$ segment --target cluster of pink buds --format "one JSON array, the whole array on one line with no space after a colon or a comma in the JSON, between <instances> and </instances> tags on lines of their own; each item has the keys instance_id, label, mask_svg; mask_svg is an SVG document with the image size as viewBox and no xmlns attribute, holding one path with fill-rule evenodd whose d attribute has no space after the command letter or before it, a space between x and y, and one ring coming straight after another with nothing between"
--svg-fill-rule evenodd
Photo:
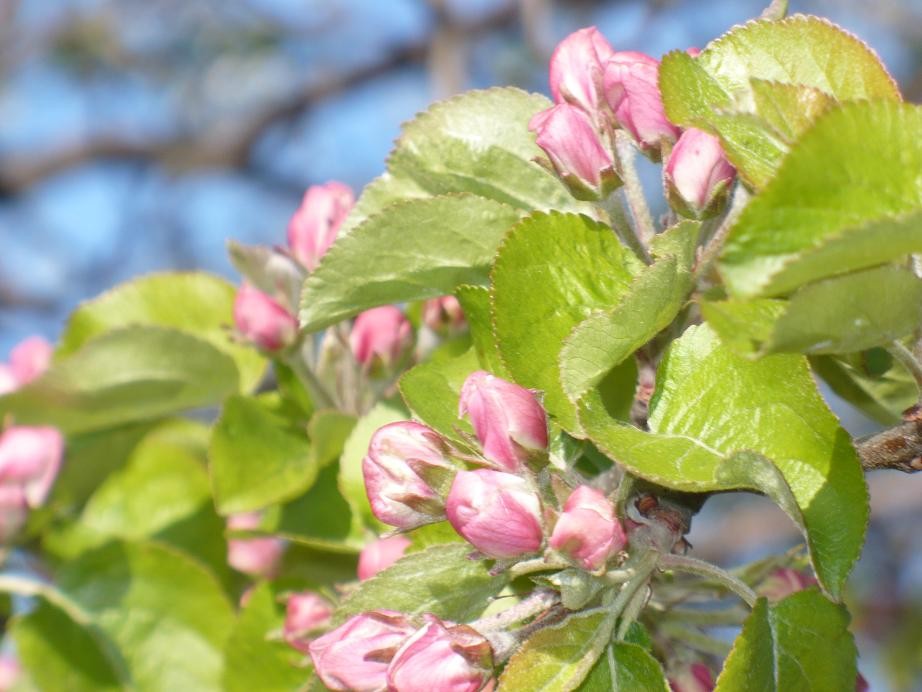
<instances>
[{"instance_id":1,"label":"cluster of pink buds","mask_svg":"<svg viewBox=\"0 0 922 692\"><path fill-rule=\"evenodd\" d=\"M35 379L43 373L49 367L53 352L53 346L38 335L26 339L18 344L12 349L8 363L0 363L0 395L14 391Z\"/></svg>"},{"instance_id":2,"label":"cluster of pink buds","mask_svg":"<svg viewBox=\"0 0 922 692\"><path fill-rule=\"evenodd\" d=\"M252 538L229 538L227 542L228 546L228 564L238 571L257 578L272 578L278 571L285 548L284 540L272 537L256 537ZM249 512L231 515L226 522L227 530L233 532L258 530L262 521L262 515L258 512Z\"/></svg>"},{"instance_id":3,"label":"cluster of pink buds","mask_svg":"<svg viewBox=\"0 0 922 692\"><path fill-rule=\"evenodd\" d=\"M643 152L656 161L672 148L664 173L664 181L670 202L682 215L703 219L718 212L735 177L735 170L728 162L718 140L706 133L693 129L683 132L667 119L658 84L659 61L640 52L616 51L594 26L576 31L559 43L551 58L549 76L554 106L535 115L529 125L554 170L578 199L593 200L604 198L620 184L619 165L613 141L614 130L623 129ZM693 58L699 51L689 48Z\"/></svg>"},{"instance_id":4,"label":"cluster of pink buds","mask_svg":"<svg viewBox=\"0 0 922 692\"><path fill-rule=\"evenodd\" d=\"M424 615L421 628L405 615L394 611L378 610L354 616L339 627L313 641L308 647L317 675L330 690L372 691L390 689L406 692L430 692L434 690L451 690L461 692L478 692L490 681L492 673L492 652L489 642L471 627L442 621L431 615Z\"/></svg>"}]
</instances>

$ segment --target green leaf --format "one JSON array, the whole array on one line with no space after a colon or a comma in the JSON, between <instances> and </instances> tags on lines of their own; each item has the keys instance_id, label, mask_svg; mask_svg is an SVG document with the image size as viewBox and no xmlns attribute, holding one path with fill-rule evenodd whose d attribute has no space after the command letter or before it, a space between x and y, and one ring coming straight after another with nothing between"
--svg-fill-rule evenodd
<instances>
[{"instance_id":1,"label":"green leaf","mask_svg":"<svg viewBox=\"0 0 922 692\"><path fill-rule=\"evenodd\" d=\"M726 333L733 342L738 342L748 332L750 336L747 341L761 354L777 352L798 352L810 354L853 352L887 344L914 331L922 318L922 281L910 270L890 265L870 269L809 284L796 291L788 302L762 300L746 301L732 299L714 305L713 310L718 312L717 321L712 323L723 338ZM711 322L712 304L704 303L701 312ZM764 306L770 303L771 309L754 308L751 303ZM762 319L751 320L754 312L759 312Z\"/></svg>"},{"instance_id":2,"label":"green leaf","mask_svg":"<svg viewBox=\"0 0 922 692\"><path fill-rule=\"evenodd\" d=\"M748 204L731 230L720 259L719 270L730 291L738 297L771 296L782 294L811 281L888 262L922 250L922 180L914 173L922 167L922 108L884 101L847 104L826 114L803 136L769 185Z\"/></svg>"},{"instance_id":3,"label":"green leaf","mask_svg":"<svg viewBox=\"0 0 922 692\"><path fill-rule=\"evenodd\" d=\"M459 436L458 430L471 434L473 430L467 419L458 418L458 407L461 388L468 375L480 368L476 353L471 349L462 355L448 360L434 360L417 365L400 377L399 388L404 400L415 416L434 429L449 438L463 442L463 437Z\"/></svg>"},{"instance_id":4,"label":"green leaf","mask_svg":"<svg viewBox=\"0 0 922 692\"><path fill-rule=\"evenodd\" d=\"M528 93L511 87L467 92L435 104L407 124L388 160L388 169L394 177L411 179L418 187L433 195L460 192L467 192L504 203L525 211L554 209L577 210L587 208L573 199L556 177L531 161L542 153L527 125L534 114L553 105L542 95Z\"/></svg>"},{"instance_id":5,"label":"green leaf","mask_svg":"<svg viewBox=\"0 0 922 692\"><path fill-rule=\"evenodd\" d=\"M779 21L757 20L735 28L709 46L695 59L683 51L674 51L663 58L660 70L660 85L667 115L675 123L684 126L697 126L720 136L728 157L749 185L758 189L764 187L773 176L788 148L811 123L836 102L875 99L901 100L898 88L876 55L858 39L826 20L815 17L796 15Z\"/></svg>"},{"instance_id":6,"label":"green leaf","mask_svg":"<svg viewBox=\"0 0 922 692\"><path fill-rule=\"evenodd\" d=\"M455 295L461 304L469 329L475 351L481 368L501 377L506 375L494 334L491 317L490 292L486 286L463 285L456 288Z\"/></svg>"},{"instance_id":7,"label":"green leaf","mask_svg":"<svg viewBox=\"0 0 922 692\"><path fill-rule=\"evenodd\" d=\"M353 511L354 530L360 534L362 525L382 526L372 513L365 489L364 479L362 471L362 460L367 452L371 437L379 428L387 424L408 418L407 412L398 402L388 401L380 401L366 414L360 418L345 444L339 467L339 490Z\"/></svg>"},{"instance_id":8,"label":"green leaf","mask_svg":"<svg viewBox=\"0 0 922 692\"><path fill-rule=\"evenodd\" d=\"M760 455L778 468L802 515L814 567L823 586L836 598L862 546L868 513L868 496L861 467L849 437L819 395L802 356L774 355L753 361L731 352L707 326L691 328L674 342L660 366L648 421L650 433L614 421L594 396L584 398L579 416L586 432L599 449L628 468L632 473L674 489L699 492L749 487L767 492L797 519L797 514L784 504L786 490L754 455Z\"/></svg>"},{"instance_id":9,"label":"green leaf","mask_svg":"<svg viewBox=\"0 0 922 692\"><path fill-rule=\"evenodd\" d=\"M660 664L654 657L639 645L626 642L613 642L606 649L579 688L579 692L669 692L670 688Z\"/></svg>"},{"instance_id":10,"label":"green leaf","mask_svg":"<svg viewBox=\"0 0 922 692\"><path fill-rule=\"evenodd\" d=\"M612 307L617 303L643 265L618 240L611 228L583 216L553 212L549 214L537 213L525 219L510 230L497 255L492 274L493 319L497 341L507 369L520 385L544 391L544 407L570 433L578 432L575 407L566 394L561 383L558 356L566 338L574 328L594 311Z\"/></svg>"},{"instance_id":11,"label":"green leaf","mask_svg":"<svg viewBox=\"0 0 922 692\"><path fill-rule=\"evenodd\" d=\"M769 605L765 599L760 599L747 620L726 661L716 686L717 692L729 692L743 689L776 692L786 692L790 690L854 690L857 675L855 646L848 628L849 617L845 607L826 600L815 588L793 594L777 604Z\"/></svg>"},{"instance_id":12,"label":"green leaf","mask_svg":"<svg viewBox=\"0 0 922 692\"><path fill-rule=\"evenodd\" d=\"M305 656L283 641L270 640L269 635L280 631L284 622L284 608L275 589L269 583L261 583L252 590L226 644L224 655L226 662L223 678L223 688L229 692L250 692L255 689L264 692L298 692L310 675L309 670L299 665Z\"/></svg>"},{"instance_id":13,"label":"green leaf","mask_svg":"<svg viewBox=\"0 0 922 692\"><path fill-rule=\"evenodd\" d=\"M675 251L664 256L639 274L614 308L594 314L576 326L568 337L559 356L561 380L564 390L573 402L577 402L589 389L598 384L611 369L620 363L671 323L683 306L692 287L692 275L691 271L700 223L685 220L658 238L662 244L666 235L675 239Z\"/></svg>"},{"instance_id":14,"label":"green leaf","mask_svg":"<svg viewBox=\"0 0 922 692\"><path fill-rule=\"evenodd\" d=\"M545 692L575 690L586 677L610 641L616 618L609 612L590 611L589 613L576 613L559 624L541 629L527 640L512 656L499 680L499 690L541 690Z\"/></svg>"},{"instance_id":15,"label":"green leaf","mask_svg":"<svg viewBox=\"0 0 922 692\"><path fill-rule=\"evenodd\" d=\"M230 514L251 511L298 496L309 488L317 476L319 465L311 455L306 430L268 409L259 399L236 395L227 399L220 417L214 427L209 450L210 467L216 505L221 514Z\"/></svg>"},{"instance_id":16,"label":"green leaf","mask_svg":"<svg viewBox=\"0 0 922 692\"><path fill-rule=\"evenodd\" d=\"M301 303L301 320L304 330L315 331L375 306L429 298L451 293L457 285L487 283L489 264L504 233L519 217L518 211L502 203L470 195L451 195L411 201L391 206L369 219L336 242L304 284Z\"/></svg>"},{"instance_id":17,"label":"green leaf","mask_svg":"<svg viewBox=\"0 0 922 692\"><path fill-rule=\"evenodd\" d=\"M365 611L384 608L411 614L431 613L443 619L465 622L475 619L486 609L492 597L499 593L508 583L507 574L491 575L485 560L470 560L471 547L465 543L446 545L438 545L406 555L392 566L363 582L343 603L336 613L335 622L340 623L351 616Z\"/></svg>"},{"instance_id":18,"label":"green leaf","mask_svg":"<svg viewBox=\"0 0 922 692\"><path fill-rule=\"evenodd\" d=\"M359 198L347 217L340 226L338 237L346 235L370 217L378 214L387 207L398 202L429 197L430 195L417 184L408 178L396 177L385 171L383 174L373 180L363 189Z\"/></svg>"},{"instance_id":19,"label":"green leaf","mask_svg":"<svg viewBox=\"0 0 922 692\"><path fill-rule=\"evenodd\" d=\"M106 651L88 630L72 620L65 612L41 600L35 609L24 616L14 618L10 624L10 633L16 645L16 652L24 668L33 679L40 690L67 690L71 692L97 692L126 689L128 681L123 678L118 667L108 658Z\"/></svg>"},{"instance_id":20,"label":"green leaf","mask_svg":"<svg viewBox=\"0 0 922 692\"><path fill-rule=\"evenodd\" d=\"M252 348L234 343L229 336L228 327L233 324L232 312L236 288L224 279L204 273L165 273L145 276L120 285L96 298L81 304L71 315L56 352L56 360L71 356L91 340L103 334L132 325L157 326L178 330L205 340L224 353L232 357L240 373L241 388L246 391L253 389L261 379L266 367L265 359Z\"/></svg>"},{"instance_id":21,"label":"green leaf","mask_svg":"<svg viewBox=\"0 0 922 692\"><path fill-rule=\"evenodd\" d=\"M0 416L11 415L21 424L39 423L55 425L67 434L88 432L170 415L175 412L217 404L238 389L238 374L233 359L207 342L188 334L158 327L138 326L114 330L88 342L75 354L54 364L45 374L28 385L0 399Z\"/></svg>"},{"instance_id":22,"label":"green leaf","mask_svg":"<svg viewBox=\"0 0 922 692\"><path fill-rule=\"evenodd\" d=\"M882 424L890 426L902 422L902 412L917 403L919 394L916 381L904 366L883 349L879 348L843 357L817 356L809 358L812 368L830 387L836 394Z\"/></svg>"}]
</instances>

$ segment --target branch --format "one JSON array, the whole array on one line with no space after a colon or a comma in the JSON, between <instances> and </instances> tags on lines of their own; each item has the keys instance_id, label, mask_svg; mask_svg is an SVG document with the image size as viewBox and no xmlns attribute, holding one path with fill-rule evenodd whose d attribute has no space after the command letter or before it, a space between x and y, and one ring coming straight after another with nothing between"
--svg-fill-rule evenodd
<instances>
[{"instance_id":1,"label":"branch","mask_svg":"<svg viewBox=\"0 0 922 692\"><path fill-rule=\"evenodd\" d=\"M0 195L16 195L45 178L95 159L119 159L157 163L169 170L178 172L208 168L241 168L247 164L251 150L260 136L270 127L298 116L311 104L378 77L403 64L423 62L430 46L427 38L394 48L377 61L312 85L238 122L211 122L198 131L152 141L109 135L91 137L42 153L29 152L5 156L0 168ZM473 21L456 23L456 31L473 35L505 26L517 18L518 7L511 2Z\"/></svg>"},{"instance_id":2,"label":"branch","mask_svg":"<svg viewBox=\"0 0 922 692\"><path fill-rule=\"evenodd\" d=\"M855 446L865 470L894 469L909 473L922 471L922 421L909 421L872 436L855 441Z\"/></svg>"}]
</instances>

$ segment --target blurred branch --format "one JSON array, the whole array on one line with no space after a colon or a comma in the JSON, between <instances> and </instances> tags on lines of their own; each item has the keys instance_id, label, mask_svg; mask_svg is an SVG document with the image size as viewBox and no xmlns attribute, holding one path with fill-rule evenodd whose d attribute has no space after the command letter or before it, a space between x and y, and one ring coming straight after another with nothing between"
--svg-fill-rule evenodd
<instances>
[{"instance_id":1,"label":"blurred branch","mask_svg":"<svg viewBox=\"0 0 922 692\"><path fill-rule=\"evenodd\" d=\"M296 117L313 104L335 94L376 78L403 64L423 62L427 56L431 41L427 38L399 46L387 53L379 60L313 85L246 118L242 117L234 122L214 122L196 132L179 134L170 138L148 141L114 135L91 136L84 140L63 145L51 151L6 155L0 163L0 195L16 195L43 179L68 169L96 159L123 159L158 164L172 171L214 168L242 168L248 163L252 147L263 133L272 126ZM469 36L506 26L516 19L519 11L515 3L508 3L474 21L454 23L454 32Z\"/></svg>"},{"instance_id":2,"label":"blurred branch","mask_svg":"<svg viewBox=\"0 0 922 692\"><path fill-rule=\"evenodd\" d=\"M855 445L861 459L864 470L893 469L909 473L922 471L922 421L909 421L867 438L856 441Z\"/></svg>"}]
</instances>

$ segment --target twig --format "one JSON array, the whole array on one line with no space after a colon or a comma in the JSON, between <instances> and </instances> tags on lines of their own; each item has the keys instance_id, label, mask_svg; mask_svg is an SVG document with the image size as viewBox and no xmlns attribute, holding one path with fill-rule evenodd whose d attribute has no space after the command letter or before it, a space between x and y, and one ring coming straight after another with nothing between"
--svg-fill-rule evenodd
<instances>
[{"instance_id":1,"label":"twig","mask_svg":"<svg viewBox=\"0 0 922 692\"><path fill-rule=\"evenodd\" d=\"M637 235L640 242L644 247L649 247L656 232L651 213L634 163L635 151L634 146L628 134L622 130L615 130L615 147L620 164L619 171L624 183L623 190L635 222Z\"/></svg>"},{"instance_id":2,"label":"twig","mask_svg":"<svg viewBox=\"0 0 922 692\"><path fill-rule=\"evenodd\" d=\"M909 421L869 437L857 440L855 446L865 470L892 469L910 473L922 471L922 421Z\"/></svg>"},{"instance_id":3,"label":"twig","mask_svg":"<svg viewBox=\"0 0 922 692\"><path fill-rule=\"evenodd\" d=\"M670 554L661 556L659 564L661 568L685 572L712 579L716 581L737 595L751 607L755 605L757 597L754 591L742 581L720 568L710 563L690 557Z\"/></svg>"},{"instance_id":4,"label":"twig","mask_svg":"<svg viewBox=\"0 0 922 692\"><path fill-rule=\"evenodd\" d=\"M622 187L611 193L600 205L607 215L612 226L619 238L647 264L651 264L652 260L645 246L635 231L635 227L631 223L624 208L625 198Z\"/></svg>"}]
</instances>

